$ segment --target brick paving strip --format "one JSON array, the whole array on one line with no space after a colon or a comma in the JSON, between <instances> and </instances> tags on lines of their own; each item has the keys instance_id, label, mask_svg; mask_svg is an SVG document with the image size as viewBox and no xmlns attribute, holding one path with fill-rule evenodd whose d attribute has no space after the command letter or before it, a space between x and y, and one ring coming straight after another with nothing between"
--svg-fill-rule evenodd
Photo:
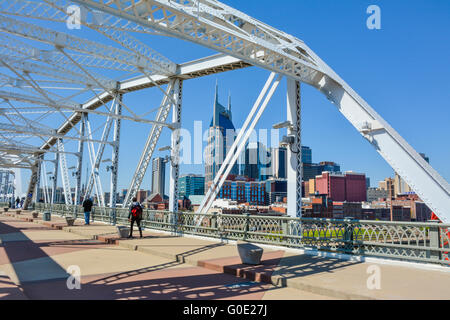
<instances>
[{"instance_id":1,"label":"brick paving strip","mask_svg":"<svg viewBox=\"0 0 450 320\"><path fill-rule=\"evenodd\" d=\"M278 287L288 287L315 294L340 299L450 299L450 272L446 271L421 269L384 262L376 263L349 261L332 258L300 254L294 250L283 250L265 247L262 262L259 266L250 266L241 264L235 245L206 240L193 237L180 237L172 236L168 233L153 231L144 231L144 239L119 239L115 227L103 224L94 224L90 226L79 226L67 227L64 219L59 217L52 217L55 222L44 222L38 219L34 221L61 230L100 241L109 244L115 244L119 247L177 261L199 267L239 277L246 280L274 285ZM381 269L381 289L369 289L367 283L369 276L368 267L375 264ZM29 219L28 212L20 215L14 215L21 219Z\"/></svg>"}]
</instances>

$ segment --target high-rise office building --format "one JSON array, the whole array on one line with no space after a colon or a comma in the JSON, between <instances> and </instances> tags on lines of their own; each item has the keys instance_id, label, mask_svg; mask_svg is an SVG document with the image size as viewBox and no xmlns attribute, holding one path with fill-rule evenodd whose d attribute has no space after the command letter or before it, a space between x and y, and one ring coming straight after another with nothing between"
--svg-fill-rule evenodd
<instances>
[{"instance_id":1,"label":"high-rise office building","mask_svg":"<svg viewBox=\"0 0 450 320\"><path fill-rule=\"evenodd\" d=\"M207 190L209 182L213 180L225 159L227 153L236 138L236 131L232 122L231 99L229 96L228 104L228 108L226 108L218 102L218 86L216 83L216 88L213 109L213 115L208 133L207 144L205 154L205 190ZM229 174L238 174L238 166L236 163Z\"/></svg>"},{"instance_id":2,"label":"high-rise office building","mask_svg":"<svg viewBox=\"0 0 450 320\"><path fill-rule=\"evenodd\" d=\"M339 173L340 171L340 165L336 164L337 163L327 161L323 161L318 164L314 163L304 163L303 166L303 180L306 181L313 179L318 175L321 175L323 171L324 172L328 172Z\"/></svg>"},{"instance_id":3,"label":"high-rise office building","mask_svg":"<svg viewBox=\"0 0 450 320\"><path fill-rule=\"evenodd\" d=\"M390 178L386 178L385 180L379 182L379 189L384 190L387 192L387 197L391 199L395 197L394 179Z\"/></svg>"},{"instance_id":4,"label":"high-rise office building","mask_svg":"<svg viewBox=\"0 0 450 320\"><path fill-rule=\"evenodd\" d=\"M367 197L366 186L366 179L365 174L354 173L352 172L340 173L324 172L315 178L316 184L316 191L321 195L325 195L335 201L361 202L366 201Z\"/></svg>"},{"instance_id":5,"label":"high-rise office building","mask_svg":"<svg viewBox=\"0 0 450 320\"><path fill-rule=\"evenodd\" d=\"M152 164L152 194L159 194L164 197L165 185L165 166L167 161L163 158L159 157L158 158L154 158Z\"/></svg>"},{"instance_id":6,"label":"high-rise office building","mask_svg":"<svg viewBox=\"0 0 450 320\"><path fill-rule=\"evenodd\" d=\"M280 148L273 148L271 153L272 177L278 179L286 179L287 177L287 149L283 147L278 147Z\"/></svg>"},{"instance_id":7,"label":"high-rise office building","mask_svg":"<svg viewBox=\"0 0 450 320\"><path fill-rule=\"evenodd\" d=\"M285 197L287 197L287 180L285 179L270 179L266 181L266 185L267 203L268 205L272 204L276 202L282 202Z\"/></svg>"},{"instance_id":8,"label":"high-rise office building","mask_svg":"<svg viewBox=\"0 0 450 320\"><path fill-rule=\"evenodd\" d=\"M255 180L262 181L266 180L272 176L271 161L271 152L267 149L265 145L259 142L249 142L246 147L244 151L240 154L239 169L239 174Z\"/></svg>"},{"instance_id":9,"label":"high-rise office building","mask_svg":"<svg viewBox=\"0 0 450 320\"><path fill-rule=\"evenodd\" d=\"M312 149L310 147L306 146L302 146L302 162L307 164L311 164L312 162Z\"/></svg>"},{"instance_id":10,"label":"high-rise office building","mask_svg":"<svg viewBox=\"0 0 450 320\"><path fill-rule=\"evenodd\" d=\"M287 168L288 164L287 153L287 149L284 147L280 147L278 148L272 148L271 158L272 176L273 178L282 179L287 179ZM314 177L319 174L319 170L315 167L313 167L312 160L312 149L307 146L302 146L302 152L303 174L304 180L308 180Z\"/></svg>"},{"instance_id":11,"label":"high-rise office building","mask_svg":"<svg viewBox=\"0 0 450 320\"><path fill-rule=\"evenodd\" d=\"M188 175L184 175L179 178L179 197L181 198L185 196L189 198L189 196L194 195L204 195L205 193L205 179L203 176L191 174L186 174Z\"/></svg>"}]
</instances>

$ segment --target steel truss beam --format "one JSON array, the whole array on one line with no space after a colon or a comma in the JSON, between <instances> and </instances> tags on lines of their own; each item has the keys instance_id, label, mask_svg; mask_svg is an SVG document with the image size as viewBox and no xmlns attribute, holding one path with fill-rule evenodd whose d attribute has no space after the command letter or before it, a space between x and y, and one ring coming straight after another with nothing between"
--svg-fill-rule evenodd
<instances>
[{"instance_id":1,"label":"steel truss beam","mask_svg":"<svg viewBox=\"0 0 450 320\"><path fill-rule=\"evenodd\" d=\"M180 157L180 130L173 130L171 140L171 159L170 163L171 167L170 173L169 194L169 211L176 213L178 212L178 199L179 195L178 184L179 177ZM181 125L182 93L182 87L183 83L181 80L177 79L174 84L174 88L173 99L175 102L172 106L172 122L177 123ZM178 221L177 219L174 221Z\"/></svg>"},{"instance_id":2,"label":"steel truss beam","mask_svg":"<svg viewBox=\"0 0 450 320\"><path fill-rule=\"evenodd\" d=\"M172 124L168 123L163 123L151 120L140 118L121 115L122 116L117 116L117 115L90 109L83 108L76 104L71 104L67 102L61 103L61 104L37 97L33 96L10 92L0 90L0 98L8 100L14 100L29 103L46 106L50 108L58 110L65 109L75 111L82 113L90 113L105 116L109 116L115 118L119 118L132 121L143 123L152 124L156 124L161 126L165 126L171 128L175 128ZM61 132L58 129L57 132Z\"/></svg>"},{"instance_id":3,"label":"steel truss beam","mask_svg":"<svg viewBox=\"0 0 450 320\"><path fill-rule=\"evenodd\" d=\"M105 204L103 190L101 182L99 175L98 170L95 170L96 155L94 146L92 142L88 142L88 146L90 165L91 163L92 172L94 173L93 178L94 185L97 196L98 202L100 207L105 207ZM93 137L92 136L92 133L90 123L88 119L86 117L86 127L88 134L89 138ZM86 192L85 195L85 199L89 197L90 197L91 193Z\"/></svg>"},{"instance_id":4,"label":"steel truss beam","mask_svg":"<svg viewBox=\"0 0 450 320\"><path fill-rule=\"evenodd\" d=\"M0 123L0 131L19 133L32 134L30 135L36 136L53 137L57 139L64 138L69 140L82 141L87 141L94 142L102 144L111 144L111 142L104 141L100 140L83 138L75 137L64 135L55 134L53 130L49 130L41 129L35 127L25 126L14 125L10 124ZM61 153L61 151L58 152ZM62 152L65 153L67 152Z\"/></svg>"},{"instance_id":5,"label":"steel truss beam","mask_svg":"<svg viewBox=\"0 0 450 320\"><path fill-rule=\"evenodd\" d=\"M197 43L210 48L239 58L253 65L257 65L275 72L287 72L289 76L301 77L307 83L311 82L320 70L315 60L309 53L309 49L302 41L258 21L240 12L217 1L204 0L178 1L157 0L135 1L130 0L121 2L101 0L72 0L76 2L97 9L160 31L166 34Z\"/></svg>"},{"instance_id":6,"label":"steel truss beam","mask_svg":"<svg viewBox=\"0 0 450 320\"><path fill-rule=\"evenodd\" d=\"M114 143L112 153L111 175L110 192L110 207L112 208L111 217L111 222L114 226L116 223L116 215L117 193L118 167L119 161L120 136L121 124L121 119L114 119L114 137L113 139ZM122 111L121 103L116 103L114 112L118 115L120 115ZM117 99L122 100L122 94L121 93Z\"/></svg>"},{"instance_id":7,"label":"steel truss beam","mask_svg":"<svg viewBox=\"0 0 450 320\"><path fill-rule=\"evenodd\" d=\"M276 79L275 78L276 74L272 72L251 110L236 138L226 155L225 159L221 165L210 187L196 213L207 213L211 207L224 182L228 176L233 167L244 148L251 134L263 113L280 82L283 75L278 75ZM196 223L200 224L201 220Z\"/></svg>"},{"instance_id":8,"label":"steel truss beam","mask_svg":"<svg viewBox=\"0 0 450 320\"><path fill-rule=\"evenodd\" d=\"M85 194L85 198L90 195L93 187L94 179L98 174L105 147L106 143L108 140L114 118L108 117L105 124L102 135L101 142L105 142L100 145L96 155L95 156L94 164L91 169L91 173L87 184ZM115 113L117 103L116 98L113 102L111 106L111 113ZM89 124L89 135L91 135L90 128ZM109 143L113 146L114 146L114 143Z\"/></svg>"},{"instance_id":9,"label":"steel truss beam","mask_svg":"<svg viewBox=\"0 0 450 320\"><path fill-rule=\"evenodd\" d=\"M292 79L288 79L287 84L287 120L290 121L291 125L288 129L288 134L294 137L294 143L287 148L287 179L287 199L288 201L287 214L292 217L301 217L302 213L302 179L301 136L301 107L300 82Z\"/></svg>"},{"instance_id":10,"label":"steel truss beam","mask_svg":"<svg viewBox=\"0 0 450 320\"><path fill-rule=\"evenodd\" d=\"M238 59L221 54L219 54L179 65L176 73L179 78L185 80L238 69L244 68L251 65L245 63ZM146 88L154 87L156 82L158 85L169 84L171 77L164 75L156 75L151 78L155 81L150 81L147 76L141 76L121 82L119 86L119 92L124 93L137 91ZM93 113L97 108L114 99L114 96L108 92L104 92L91 99L81 106L81 109ZM69 118L69 120L64 122L57 131L59 133L66 133L72 129L81 119L81 112L74 112ZM40 148L45 149L56 143L56 139L50 139ZM125 120L131 120L123 117L121 118Z\"/></svg>"},{"instance_id":11,"label":"steel truss beam","mask_svg":"<svg viewBox=\"0 0 450 320\"><path fill-rule=\"evenodd\" d=\"M33 18L56 22L67 23L68 16L65 10L64 12L54 9L49 5L43 2L30 1L16 0L0 0L0 13L24 17L28 17L32 16ZM109 27L119 31L128 32L144 33L149 34L162 35L160 32L147 28L135 23L109 15L103 12L95 11L89 11L92 16L92 21L87 21L87 13L82 13L85 7L81 7L82 12L81 22L83 22L90 27L102 27L106 22ZM51 4L57 4L61 7L62 6L67 7L70 2L64 1L47 1Z\"/></svg>"},{"instance_id":12,"label":"steel truss beam","mask_svg":"<svg viewBox=\"0 0 450 320\"><path fill-rule=\"evenodd\" d=\"M319 90L327 97L361 134L366 139L374 146L377 151L435 213L444 222L450 222L450 185L379 115L346 83L308 47L301 40L277 30L217 1L207 0L198 1L194 0L149 0L143 1L127 0L121 1L99 0L73 0L75 2L133 22L171 36L191 41L232 56L249 64L257 66L285 75L291 79L310 84ZM17 26L12 24L13 19L0 16L0 29L13 33L49 43L58 47L74 45L74 50L95 55L91 52L86 52L85 42L78 45L70 42L66 35L56 37L54 32L47 36L42 34L42 28L37 31L30 30L30 25L24 25L21 21ZM97 97L93 106L106 103ZM47 144L53 144L57 141L52 137ZM131 65L139 67L139 63L132 61ZM112 99L112 95L104 94L105 98ZM113 56L111 60L124 61Z\"/></svg>"},{"instance_id":13,"label":"steel truss beam","mask_svg":"<svg viewBox=\"0 0 450 320\"><path fill-rule=\"evenodd\" d=\"M163 127L157 124L153 125L140 158L138 165L134 174L123 203L123 206L126 207L130 205L133 197L135 197L141 185L147 169L150 162L157 143L159 139ZM176 80L171 80L167 88L166 93L163 98L156 117L157 122L165 122L167 118L170 111L171 106L171 102L168 96L173 96L175 88L175 84Z\"/></svg>"},{"instance_id":14,"label":"steel truss beam","mask_svg":"<svg viewBox=\"0 0 450 320\"><path fill-rule=\"evenodd\" d=\"M7 168L14 168L31 169L32 165L29 161L25 161L25 160L17 156L13 155L9 155L5 153L0 152L0 167Z\"/></svg>"},{"instance_id":15,"label":"steel truss beam","mask_svg":"<svg viewBox=\"0 0 450 320\"><path fill-rule=\"evenodd\" d=\"M176 69L176 64L144 44L127 33L129 29L130 22L118 18L101 12L102 17L98 23L87 23L86 18L87 12L82 12L80 24L90 28L102 34L138 55L142 59L146 60L151 64L153 64L155 69L160 69L159 72L173 74ZM23 17L28 17L62 22L67 23L69 16L66 10L71 3L64 0L51 1L53 0L45 0L43 2L16 0L11 4L4 1L0 1L0 12L7 14L16 15ZM95 21L97 12L89 11ZM105 63L100 65L95 65L98 67L105 67ZM126 71L134 71L127 67Z\"/></svg>"},{"instance_id":16,"label":"steel truss beam","mask_svg":"<svg viewBox=\"0 0 450 320\"><path fill-rule=\"evenodd\" d=\"M78 144L78 159L76 175L76 179L75 200L75 205L77 205L81 204L81 198L80 200L81 190L82 169L83 165L84 145L84 141L80 140ZM86 119L86 114L84 114L81 121L80 126L80 138L83 138L85 135ZM74 214L75 216L75 211Z\"/></svg>"},{"instance_id":17,"label":"steel truss beam","mask_svg":"<svg viewBox=\"0 0 450 320\"><path fill-rule=\"evenodd\" d=\"M58 139L57 146L58 146L58 150L63 152L59 156L61 175L63 184L63 188L65 199L65 204L68 205L72 205L72 201L71 192L70 182L68 172L67 162L66 157L64 151L64 146L63 141L62 139Z\"/></svg>"},{"instance_id":18,"label":"steel truss beam","mask_svg":"<svg viewBox=\"0 0 450 320\"><path fill-rule=\"evenodd\" d=\"M36 189L36 184L37 186L39 178L38 174L40 173L40 165L39 161L35 161L31 169L32 170L28 187L26 196L23 207L24 210L27 210L29 205L31 202Z\"/></svg>"},{"instance_id":19,"label":"steel truss beam","mask_svg":"<svg viewBox=\"0 0 450 320\"><path fill-rule=\"evenodd\" d=\"M322 92L364 137L374 146L376 150L434 212L445 223L450 222L450 185L365 101L302 41L292 36L275 29L217 1L207 0L173 0L152 0L140 1L128 0L120 1L98 0L73 0L73 1L143 25L173 36L200 44L206 47L226 53L253 65L283 74L293 79L310 84Z\"/></svg>"},{"instance_id":20,"label":"steel truss beam","mask_svg":"<svg viewBox=\"0 0 450 320\"><path fill-rule=\"evenodd\" d=\"M97 82L92 80L84 74L78 72L73 70L75 68L67 68L68 64L67 62L63 64L53 63L54 66L58 66L58 68L50 67L49 66L26 61L23 59L33 59L33 57L24 57L20 59L7 54L9 52L3 52L0 56L0 60L4 61L16 69L28 74L35 74L41 76L62 80L68 84L74 84L86 86L94 88L98 88L102 86L111 89L116 87L116 82L101 76L96 77ZM24 86L23 80L19 79L19 81L9 81L10 85L18 87Z\"/></svg>"},{"instance_id":21,"label":"steel truss beam","mask_svg":"<svg viewBox=\"0 0 450 320\"><path fill-rule=\"evenodd\" d=\"M163 70L158 65L158 61L153 62L149 56L146 60L139 55L125 50L109 46L103 45L99 43L76 37L71 35L24 22L4 16L0 16L0 30L12 34L33 40L42 42L59 48L63 48L87 54L115 62L136 67L137 70L146 70L151 73L158 73L171 74L170 70Z\"/></svg>"},{"instance_id":22,"label":"steel truss beam","mask_svg":"<svg viewBox=\"0 0 450 320\"><path fill-rule=\"evenodd\" d=\"M56 194L57 188L58 175L59 159L59 153L56 153L55 155L54 166L54 170L53 175L51 179L53 180L52 187L52 191L51 204L53 204L56 202L57 198L56 199L57 193Z\"/></svg>"}]
</instances>

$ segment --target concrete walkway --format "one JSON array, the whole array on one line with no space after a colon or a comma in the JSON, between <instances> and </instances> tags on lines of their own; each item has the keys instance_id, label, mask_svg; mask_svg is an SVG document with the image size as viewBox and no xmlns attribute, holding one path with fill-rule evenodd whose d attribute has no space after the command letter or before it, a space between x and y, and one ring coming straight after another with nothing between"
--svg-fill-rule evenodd
<instances>
[{"instance_id":1,"label":"concrete walkway","mask_svg":"<svg viewBox=\"0 0 450 320\"><path fill-rule=\"evenodd\" d=\"M249 299L254 300L271 299L330 299L323 296L290 288L279 288L269 284L251 281L221 272L181 262L174 258L148 254L119 245L108 243L107 238L99 239L104 236L114 238L115 228L95 223L85 227L80 220L79 226L64 228L64 219L53 217L51 222L45 222L40 219L32 219L30 213L19 214L5 213L0 215L0 238L2 242L0 246L0 299L94 299L101 300L124 299L150 299L155 300L168 299ZM76 266L81 271L81 290L69 289L67 283L70 275L67 270L71 266Z\"/></svg>"},{"instance_id":2,"label":"concrete walkway","mask_svg":"<svg viewBox=\"0 0 450 320\"><path fill-rule=\"evenodd\" d=\"M103 286L133 281L141 294L142 284L152 287L156 282L159 292L155 299L172 299L172 293L176 298L224 299L228 298L251 299L450 299L450 270L420 269L412 266L402 266L386 263L355 262L304 254L299 250L288 250L281 248L265 247L262 262L259 266L241 265L235 244L192 237L177 237L168 233L144 231L144 239L118 239L115 227L99 223L88 226L81 225L81 221L72 227L67 227L64 219L52 216L52 223L44 222L39 219L25 223L20 221L31 220L29 213L17 215L7 213L0 216L0 236L10 249L6 255L13 258L21 254L13 253L13 243L28 242L38 245L40 241L53 241L50 247L40 246L47 256L41 258L37 252L28 255L35 258L20 262L0 262L0 268L17 283L21 283L25 293L32 299L43 298L33 292L47 288L49 292L44 299L55 290L53 286L65 287L67 277L66 268L72 263L80 266L82 273L82 282L87 284L89 290L80 290L86 294L90 290L96 291ZM203 292L202 281L215 279L221 283L214 282L213 288L222 287L207 293ZM373 270L379 272L379 288L368 289ZM32 286L32 282L51 279L56 281ZM54 243L68 240L73 241L62 248ZM120 296L106 294L98 299L116 299ZM155 298L153 295L144 294L137 298ZM179 295L181 289L192 293ZM20 228L16 232L7 228ZM29 269L42 271L29 273ZM167 277L177 280L167 282ZM74 293L72 298L81 297ZM243 287L248 292L243 294ZM49 268L53 262L54 268Z\"/></svg>"}]
</instances>

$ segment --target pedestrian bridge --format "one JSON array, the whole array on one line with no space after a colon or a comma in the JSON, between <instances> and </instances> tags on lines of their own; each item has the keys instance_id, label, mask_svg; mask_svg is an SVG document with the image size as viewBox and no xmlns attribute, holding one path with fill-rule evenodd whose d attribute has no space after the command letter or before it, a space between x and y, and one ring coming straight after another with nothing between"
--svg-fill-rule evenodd
<instances>
[{"instance_id":1,"label":"pedestrian bridge","mask_svg":"<svg viewBox=\"0 0 450 320\"><path fill-rule=\"evenodd\" d=\"M33 219L31 212L11 210L0 214L0 237L2 241L0 256L0 273L3 281L0 285L1 299L184 299L250 299L254 300L331 299L448 299L450 295L450 274L448 269L437 265L376 258L364 258L336 252L276 244L275 238L266 238L272 245L258 244L265 250L260 264L255 266L243 265L239 258L235 242L224 236L220 238L196 236L194 232L187 232L183 235L174 233L167 217L145 221L148 225L153 224L157 229L147 228L142 239L120 239L117 234L116 227L101 221L102 215L94 213L94 222L89 226L84 226L82 217L72 226L68 227L65 218L54 211L50 221L42 221L42 213ZM75 266L79 267L82 290L68 289L69 268ZM215 228L204 225L202 234L213 233ZM240 238L237 226L231 238ZM159 212L146 212L155 215Z\"/></svg>"}]
</instances>

